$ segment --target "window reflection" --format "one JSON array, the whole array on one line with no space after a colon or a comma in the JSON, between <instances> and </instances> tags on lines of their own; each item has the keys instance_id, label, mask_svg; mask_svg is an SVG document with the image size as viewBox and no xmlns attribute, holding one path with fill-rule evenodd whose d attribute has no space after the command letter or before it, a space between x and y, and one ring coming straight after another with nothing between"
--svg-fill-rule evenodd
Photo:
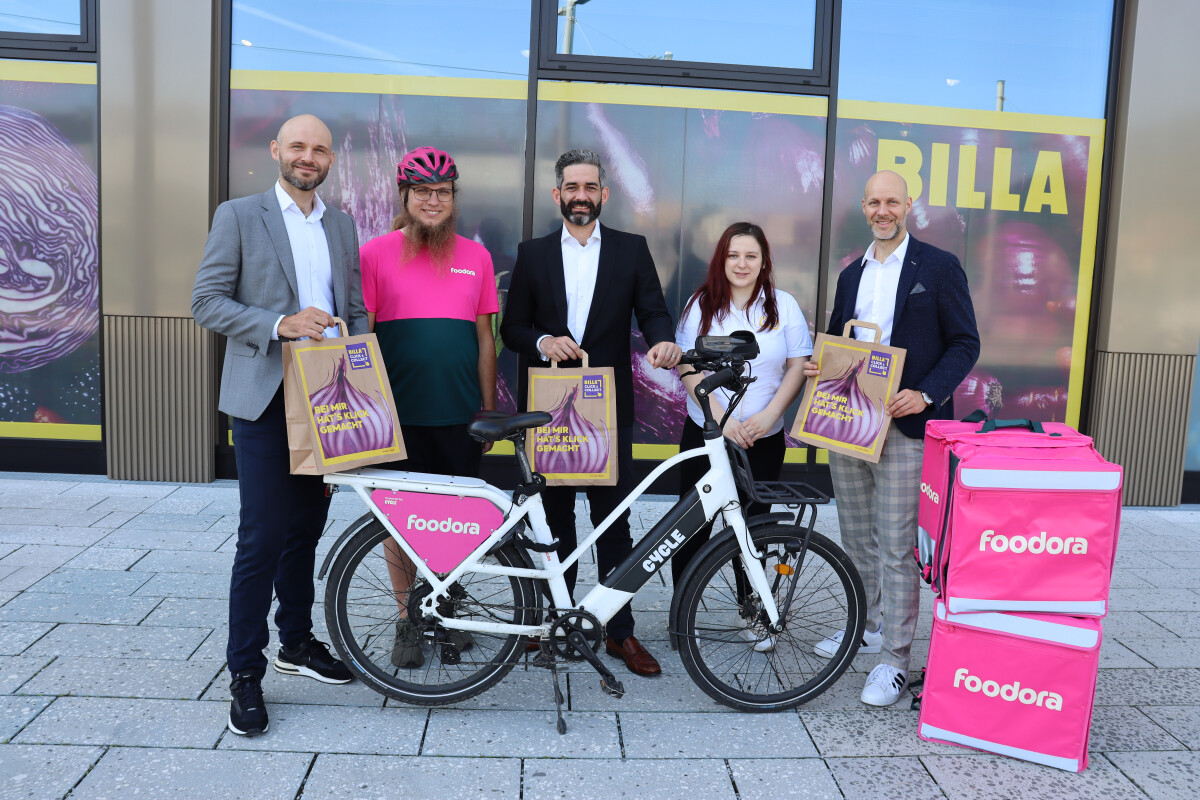
<instances>
[{"instance_id":1,"label":"window reflection","mask_svg":"<svg viewBox=\"0 0 1200 800\"><path fill-rule=\"evenodd\" d=\"M1097 118L1104 117L1113 5L1111 0L1004 0L912 0L903 4L878 0L843 0L838 96L848 99L997 111L997 81L1003 81L1003 111Z\"/></svg>"},{"instance_id":2,"label":"window reflection","mask_svg":"<svg viewBox=\"0 0 1200 800\"><path fill-rule=\"evenodd\" d=\"M77 36L81 34L81 0L0 0L0 32L6 33L68 35Z\"/></svg>"},{"instance_id":3,"label":"window reflection","mask_svg":"<svg viewBox=\"0 0 1200 800\"><path fill-rule=\"evenodd\" d=\"M812 69L816 0L747 0L733 5L723 0L657 0L651 4L641 0L562 0L559 8L557 51L564 54L728 64L741 64L794 69Z\"/></svg>"},{"instance_id":4,"label":"window reflection","mask_svg":"<svg viewBox=\"0 0 1200 800\"><path fill-rule=\"evenodd\" d=\"M530 4L528 0L337 0L246 0L233 3L232 34L232 65L234 69L382 74L494 79L527 78Z\"/></svg>"}]
</instances>

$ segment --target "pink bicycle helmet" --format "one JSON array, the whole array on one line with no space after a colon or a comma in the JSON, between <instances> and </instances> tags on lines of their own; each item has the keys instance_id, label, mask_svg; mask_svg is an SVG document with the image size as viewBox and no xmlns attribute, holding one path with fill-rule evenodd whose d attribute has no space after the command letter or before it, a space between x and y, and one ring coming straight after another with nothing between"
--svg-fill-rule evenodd
<instances>
[{"instance_id":1,"label":"pink bicycle helmet","mask_svg":"<svg viewBox=\"0 0 1200 800\"><path fill-rule=\"evenodd\" d=\"M456 180L459 175L454 161L447 152L428 146L421 146L403 156L397 168L397 182L399 186L411 184L430 184Z\"/></svg>"}]
</instances>

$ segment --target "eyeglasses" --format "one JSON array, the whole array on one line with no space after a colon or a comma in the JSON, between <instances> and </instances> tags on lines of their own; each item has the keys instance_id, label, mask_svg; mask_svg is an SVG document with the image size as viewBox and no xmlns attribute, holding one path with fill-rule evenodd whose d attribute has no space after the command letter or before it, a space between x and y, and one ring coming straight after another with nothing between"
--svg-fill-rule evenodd
<instances>
[{"instance_id":1,"label":"eyeglasses","mask_svg":"<svg viewBox=\"0 0 1200 800\"><path fill-rule=\"evenodd\" d=\"M411 189L412 194L420 201L427 201L435 191L428 187L422 187L418 186ZM436 190L436 195L440 201L445 202L452 200L454 193L452 189L443 188Z\"/></svg>"}]
</instances>

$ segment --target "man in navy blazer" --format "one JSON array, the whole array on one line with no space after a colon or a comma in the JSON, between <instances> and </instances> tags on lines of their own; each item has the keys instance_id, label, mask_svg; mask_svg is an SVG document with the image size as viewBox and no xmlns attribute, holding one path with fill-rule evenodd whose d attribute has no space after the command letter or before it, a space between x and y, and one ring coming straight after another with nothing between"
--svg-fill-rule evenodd
<instances>
[{"instance_id":1,"label":"man in navy blazer","mask_svg":"<svg viewBox=\"0 0 1200 800\"><path fill-rule=\"evenodd\" d=\"M592 367L613 367L616 385L618 484L613 487L587 487L592 523L598 526L635 486L632 461L633 383L630 349L630 320L634 317L650 348L646 358L654 367L674 368L683 352L674 342L674 327L645 237L598 225L598 218L609 193L600 156L588 150L571 150L558 158L553 196L564 219L563 226L547 236L520 243L500 332L505 345L519 354L518 407L527 406L527 369L554 361L565 367L578 366L585 351ZM638 675L658 675L661 667L633 635L635 621L626 605L607 624L606 650ZM576 491L571 486L544 489L543 497L549 528L559 543L559 557L566 558L577 545L574 508ZM632 543L626 510L596 543L597 567L602 578L632 552ZM573 565L564 576L573 592L577 568Z\"/></svg>"},{"instance_id":2,"label":"man in navy blazer","mask_svg":"<svg viewBox=\"0 0 1200 800\"><path fill-rule=\"evenodd\" d=\"M886 170L869 178L861 205L874 239L862 259L844 269L838 279L828 333L841 336L847 321L854 319L876 323L882 329L882 343L907 350L898 390L885 410L894 419L877 465L831 452L830 465L844 547L861 573L867 598L866 628L859 653L880 653L880 663L871 671L860 699L865 703L882 707L896 702L907 684L910 651L919 609L919 575L914 556L925 422L953 417L953 393L978 359L980 342L965 274L955 255L918 241L907 233L905 221L913 203L902 176ZM840 645L842 632L815 645L816 654L830 658ZM876 333L870 328L854 328L855 338L872 341ZM819 375L818 364L810 361L804 366L807 378Z\"/></svg>"}]
</instances>

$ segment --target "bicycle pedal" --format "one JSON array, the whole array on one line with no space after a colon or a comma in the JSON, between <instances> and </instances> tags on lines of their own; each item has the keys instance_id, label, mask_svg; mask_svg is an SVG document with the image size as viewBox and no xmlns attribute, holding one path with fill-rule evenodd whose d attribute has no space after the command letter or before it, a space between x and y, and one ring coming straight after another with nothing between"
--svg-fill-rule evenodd
<instances>
[{"instance_id":1,"label":"bicycle pedal","mask_svg":"<svg viewBox=\"0 0 1200 800\"><path fill-rule=\"evenodd\" d=\"M618 680L614 678L610 683L608 679L602 678L600 682L600 686L602 690L606 695L619 699L623 697L625 690L622 683Z\"/></svg>"},{"instance_id":2,"label":"bicycle pedal","mask_svg":"<svg viewBox=\"0 0 1200 800\"><path fill-rule=\"evenodd\" d=\"M442 644L440 651L440 659L444 665L457 665L461 663L462 657L458 648L451 644Z\"/></svg>"}]
</instances>

